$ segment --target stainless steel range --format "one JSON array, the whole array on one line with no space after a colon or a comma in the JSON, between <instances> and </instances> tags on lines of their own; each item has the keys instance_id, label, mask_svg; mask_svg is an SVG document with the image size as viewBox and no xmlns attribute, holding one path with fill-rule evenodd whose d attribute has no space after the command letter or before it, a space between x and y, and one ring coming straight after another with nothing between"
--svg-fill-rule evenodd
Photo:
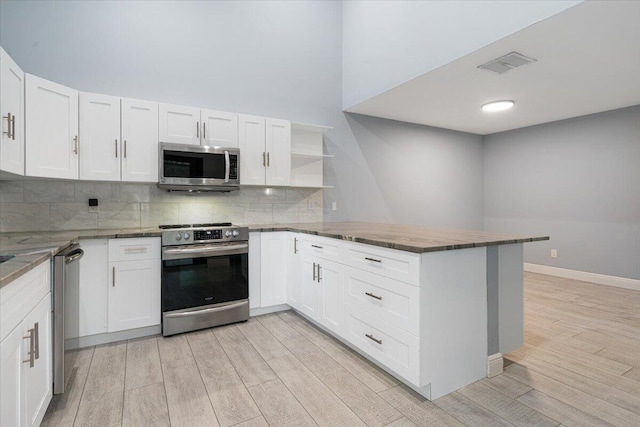
<instances>
[{"instance_id":1,"label":"stainless steel range","mask_svg":"<svg viewBox=\"0 0 640 427\"><path fill-rule=\"evenodd\" d=\"M249 320L248 285L248 228L234 226L230 223L217 223L219 224L161 225L162 233L162 331L164 336L231 323Z\"/></svg>"}]
</instances>

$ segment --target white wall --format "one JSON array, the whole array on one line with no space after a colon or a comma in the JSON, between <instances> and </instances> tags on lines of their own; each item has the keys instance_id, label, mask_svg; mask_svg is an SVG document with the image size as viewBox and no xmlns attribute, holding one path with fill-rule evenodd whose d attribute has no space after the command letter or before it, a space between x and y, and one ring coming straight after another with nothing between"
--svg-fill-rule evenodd
<instances>
[{"instance_id":1,"label":"white wall","mask_svg":"<svg viewBox=\"0 0 640 427\"><path fill-rule=\"evenodd\" d=\"M485 181L485 230L550 235L551 241L525 245L525 262L640 280L640 106L626 108L492 135L484 137ZM558 259L549 258L551 248L558 250Z\"/></svg>"},{"instance_id":2,"label":"white wall","mask_svg":"<svg viewBox=\"0 0 640 427\"><path fill-rule=\"evenodd\" d=\"M353 114L345 114L346 119L325 136L327 152L336 156L325 164L325 183L337 188L324 191L325 221L350 220L421 225L436 227L461 228L483 230L483 155L482 136ZM335 201L338 205L338 211L332 211L330 204Z\"/></svg>"},{"instance_id":3,"label":"white wall","mask_svg":"<svg viewBox=\"0 0 640 427\"><path fill-rule=\"evenodd\" d=\"M233 1L39 1L1 1L0 6L0 43L25 71L80 90L289 119L293 121L327 124L340 109L341 65L341 4L337 2L296 1Z\"/></svg>"},{"instance_id":4,"label":"white wall","mask_svg":"<svg viewBox=\"0 0 640 427\"><path fill-rule=\"evenodd\" d=\"M391 1L343 1L343 108L347 109L365 100L419 76L579 3L582 1L432 1L395 0Z\"/></svg>"}]
</instances>

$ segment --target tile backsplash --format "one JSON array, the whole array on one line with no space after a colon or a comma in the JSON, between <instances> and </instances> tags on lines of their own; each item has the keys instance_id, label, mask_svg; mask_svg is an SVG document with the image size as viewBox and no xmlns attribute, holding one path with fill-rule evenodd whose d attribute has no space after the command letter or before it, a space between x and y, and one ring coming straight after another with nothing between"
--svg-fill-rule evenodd
<instances>
[{"instance_id":1,"label":"tile backsplash","mask_svg":"<svg viewBox=\"0 0 640 427\"><path fill-rule=\"evenodd\" d=\"M114 183L78 181L40 180L21 180L17 181L0 181L0 232L25 231L45 231L142 227L155 227L161 224L180 224L229 221L235 223L275 223L320 222L323 217L323 204L322 189L245 187L231 193L198 193L168 192L158 189L155 184ZM98 213L89 213L88 198L99 199Z\"/></svg>"}]
</instances>

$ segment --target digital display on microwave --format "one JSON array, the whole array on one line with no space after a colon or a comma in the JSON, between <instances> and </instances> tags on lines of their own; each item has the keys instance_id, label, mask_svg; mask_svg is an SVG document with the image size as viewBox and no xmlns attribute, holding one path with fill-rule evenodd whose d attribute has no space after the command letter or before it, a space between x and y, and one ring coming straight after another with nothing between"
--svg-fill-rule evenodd
<instances>
[{"instance_id":1,"label":"digital display on microwave","mask_svg":"<svg viewBox=\"0 0 640 427\"><path fill-rule=\"evenodd\" d=\"M164 177L169 178L200 178L225 179L225 154L200 153L165 150L163 159L164 165Z\"/></svg>"}]
</instances>

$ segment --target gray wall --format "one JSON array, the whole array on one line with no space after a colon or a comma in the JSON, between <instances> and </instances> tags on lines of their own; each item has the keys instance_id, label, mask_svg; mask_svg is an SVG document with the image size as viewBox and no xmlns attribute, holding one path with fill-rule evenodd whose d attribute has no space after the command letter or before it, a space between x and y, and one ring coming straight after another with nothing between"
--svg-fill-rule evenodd
<instances>
[{"instance_id":1,"label":"gray wall","mask_svg":"<svg viewBox=\"0 0 640 427\"><path fill-rule=\"evenodd\" d=\"M352 220L412 224L439 227L461 228L483 230L483 150L481 136L353 114L345 114L346 119L325 137L326 151L336 156L325 165L325 183L329 185L335 184L337 188L324 191L325 220ZM338 204L338 211L331 211L331 204L335 200Z\"/></svg>"},{"instance_id":2,"label":"gray wall","mask_svg":"<svg viewBox=\"0 0 640 427\"><path fill-rule=\"evenodd\" d=\"M329 124L341 107L341 2L307 1L198 1L0 1L0 43L24 71L84 91L274 117L305 123Z\"/></svg>"},{"instance_id":3,"label":"gray wall","mask_svg":"<svg viewBox=\"0 0 640 427\"><path fill-rule=\"evenodd\" d=\"M525 262L636 279L640 279L640 106L626 108L492 135L484 137L485 187L485 230L551 235L551 241L525 245ZM558 250L558 259L549 258L551 248Z\"/></svg>"}]
</instances>

